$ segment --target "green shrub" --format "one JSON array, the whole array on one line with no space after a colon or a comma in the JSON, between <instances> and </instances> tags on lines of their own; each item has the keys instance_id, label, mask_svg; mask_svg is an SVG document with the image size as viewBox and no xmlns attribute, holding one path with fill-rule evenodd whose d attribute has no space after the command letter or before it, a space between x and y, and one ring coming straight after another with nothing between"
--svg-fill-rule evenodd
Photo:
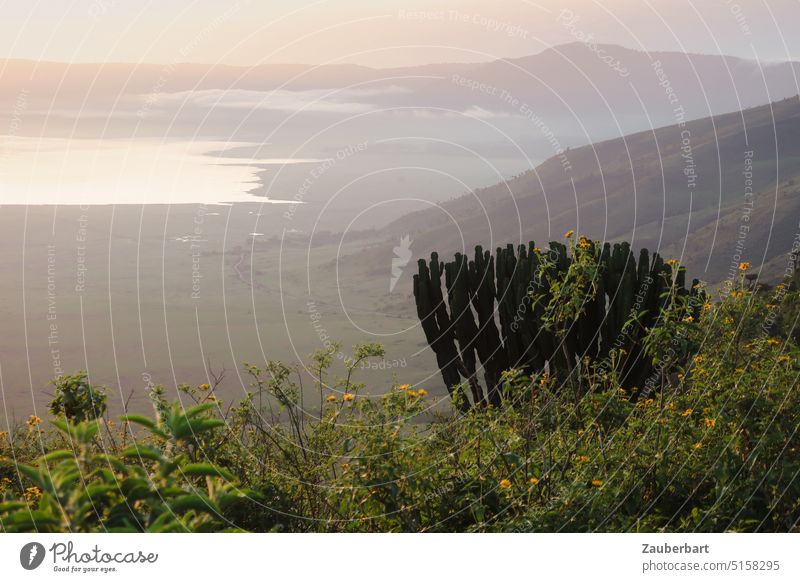
<instances>
[{"instance_id":1,"label":"green shrub","mask_svg":"<svg viewBox=\"0 0 800 582\"><path fill-rule=\"evenodd\" d=\"M671 301L661 327L641 339L654 370L639 386L625 386L621 381L629 355L624 348L610 350L605 358L584 358L566 380L548 371L505 370L499 379L500 404L471 408L463 413L422 387L391 383L382 393L374 387L369 393L355 375L365 359L384 356L382 347L372 344L356 346L337 380L335 350L315 353L309 366L316 393L309 398L309 371L277 362L247 367L252 387L246 399L224 411L209 385L179 387L199 405L186 409L168 402L162 389L152 391L155 417L128 416L120 426L97 420L76 423L55 419L56 431L43 431L37 417L0 438L0 526L6 531L409 531L616 531L798 531L800 512L799 400L796 394L800 352L781 310L798 304L797 292L786 286L755 290L745 281L743 277L690 315L679 300Z\"/></svg>"}]
</instances>

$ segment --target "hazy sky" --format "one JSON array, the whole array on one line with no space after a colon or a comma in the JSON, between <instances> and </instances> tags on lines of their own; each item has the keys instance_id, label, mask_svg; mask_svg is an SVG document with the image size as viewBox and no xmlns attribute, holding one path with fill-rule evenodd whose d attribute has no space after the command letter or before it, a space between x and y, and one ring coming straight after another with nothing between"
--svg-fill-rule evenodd
<instances>
[{"instance_id":1,"label":"hazy sky","mask_svg":"<svg viewBox=\"0 0 800 582\"><path fill-rule=\"evenodd\" d=\"M336 60L380 66L446 61L472 61L537 53L547 46L569 42L581 35L634 48L682 50L709 53L722 53L773 60L800 57L799 0L390 0L12 0L0 3L0 57L8 57L81 62L198 62L248 65L267 62L295 62L318 63Z\"/></svg>"}]
</instances>

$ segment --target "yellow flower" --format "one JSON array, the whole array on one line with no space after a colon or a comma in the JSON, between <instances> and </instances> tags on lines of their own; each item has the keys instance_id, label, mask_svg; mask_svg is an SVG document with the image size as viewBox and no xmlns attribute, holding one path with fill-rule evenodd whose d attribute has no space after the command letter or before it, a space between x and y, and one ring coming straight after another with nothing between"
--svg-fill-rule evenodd
<instances>
[{"instance_id":1,"label":"yellow flower","mask_svg":"<svg viewBox=\"0 0 800 582\"><path fill-rule=\"evenodd\" d=\"M42 423L43 422L41 418L35 415L30 415L26 423L30 429Z\"/></svg>"},{"instance_id":2,"label":"yellow flower","mask_svg":"<svg viewBox=\"0 0 800 582\"><path fill-rule=\"evenodd\" d=\"M32 502L39 499L42 494L40 488L33 486L26 489L24 493L24 497L28 502Z\"/></svg>"},{"instance_id":3,"label":"yellow flower","mask_svg":"<svg viewBox=\"0 0 800 582\"><path fill-rule=\"evenodd\" d=\"M499 487L502 489L509 489L512 485L511 481L507 479L504 479L499 482Z\"/></svg>"},{"instance_id":4,"label":"yellow flower","mask_svg":"<svg viewBox=\"0 0 800 582\"><path fill-rule=\"evenodd\" d=\"M531 477L529 481L530 484L533 485L537 485L539 481L539 479L535 477Z\"/></svg>"},{"instance_id":5,"label":"yellow flower","mask_svg":"<svg viewBox=\"0 0 800 582\"><path fill-rule=\"evenodd\" d=\"M199 387L200 389L206 391L210 389L210 385L207 383L202 383L204 384L200 384Z\"/></svg>"},{"instance_id":6,"label":"yellow flower","mask_svg":"<svg viewBox=\"0 0 800 582\"><path fill-rule=\"evenodd\" d=\"M0 431L0 439L3 439L7 437L8 433L4 431Z\"/></svg>"},{"instance_id":7,"label":"yellow flower","mask_svg":"<svg viewBox=\"0 0 800 582\"><path fill-rule=\"evenodd\" d=\"M712 310L713 304L709 302L705 302L707 303L704 303L703 308L706 311Z\"/></svg>"},{"instance_id":8,"label":"yellow flower","mask_svg":"<svg viewBox=\"0 0 800 582\"><path fill-rule=\"evenodd\" d=\"M574 235L574 230L570 230L565 233L565 238L572 238Z\"/></svg>"},{"instance_id":9,"label":"yellow flower","mask_svg":"<svg viewBox=\"0 0 800 582\"><path fill-rule=\"evenodd\" d=\"M690 323L694 321L694 319L691 315L686 317L685 317L683 321L686 322Z\"/></svg>"},{"instance_id":10,"label":"yellow flower","mask_svg":"<svg viewBox=\"0 0 800 582\"><path fill-rule=\"evenodd\" d=\"M686 417L690 416L693 412L693 409L689 408L690 409L686 409L681 415L682 417Z\"/></svg>"},{"instance_id":11,"label":"yellow flower","mask_svg":"<svg viewBox=\"0 0 800 582\"><path fill-rule=\"evenodd\" d=\"M535 247L534 250L535 253L540 254L542 253L541 248L537 247Z\"/></svg>"},{"instance_id":12,"label":"yellow flower","mask_svg":"<svg viewBox=\"0 0 800 582\"><path fill-rule=\"evenodd\" d=\"M343 395L343 400L349 402L354 400L355 396L354 394L348 393Z\"/></svg>"},{"instance_id":13,"label":"yellow flower","mask_svg":"<svg viewBox=\"0 0 800 582\"><path fill-rule=\"evenodd\" d=\"M676 259L671 259L667 261L667 263L669 266L674 267L678 265L679 263L680 262Z\"/></svg>"},{"instance_id":14,"label":"yellow flower","mask_svg":"<svg viewBox=\"0 0 800 582\"><path fill-rule=\"evenodd\" d=\"M705 424L707 428L710 428L716 425L716 419L710 418L706 418L705 420Z\"/></svg>"},{"instance_id":15,"label":"yellow flower","mask_svg":"<svg viewBox=\"0 0 800 582\"><path fill-rule=\"evenodd\" d=\"M603 481L598 479L595 479L591 481L591 485L594 487L600 487L603 485Z\"/></svg>"},{"instance_id":16,"label":"yellow flower","mask_svg":"<svg viewBox=\"0 0 800 582\"><path fill-rule=\"evenodd\" d=\"M423 397L427 396L428 392L423 388L420 388L416 393L419 397Z\"/></svg>"},{"instance_id":17,"label":"yellow flower","mask_svg":"<svg viewBox=\"0 0 800 582\"><path fill-rule=\"evenodd\" d=\"M751 268L751 264L748 262L741 262L739 265L739 270L742 271L746 271L750 269Z\"/></svg>"},{"instance_id":18,"label":"yellow flower","mask_svg":"<svg viewBox=\"0 0 800 582\"><path fill-rule=\"evenodd\" d=\"M397 389L401 391L405 391L409 389L410 388L410 384L402 384L398 386L397 385Z\"/></svg>"},{"instance_id":19,"label":"yellow flower","mask_svg":"<svg viewBox=\"0 0 800 582\"><path fill-rule=\"evenodd\" d=\"M703 445L702 442L698 442L693 445L694 449L701 449Z\"/></svg>"},{"instance_id":20,"label":"yellow flower","mask_svg":"<svg viewBox=\"0 0 800 582\"><path fill-rule=\"evenodd\" d=\"M330 395L325 399L329 402L335 402L337 399L335 395Z\"/></svg>"},{"instance_id":21,"label":"yellow flower","mask_svg":"<svg viewBox=\"0 0 800 582\"><path fill-rule=\"evenodd\" d=\"M767 344L771 346L775 346L780 344L780 341L774 338L770 338L767 340Z\"/></svg>"},{"instance_id":22,"label":"yellow flower","mask_svg":"<svg viewBox=\"0 0 800 582\"><path fill-rule=\"evenodd\" d=\"M577 457L577 461L585 463L590 461L589 456L585 455L581 455Z\"/></svg>"}]
</instances>

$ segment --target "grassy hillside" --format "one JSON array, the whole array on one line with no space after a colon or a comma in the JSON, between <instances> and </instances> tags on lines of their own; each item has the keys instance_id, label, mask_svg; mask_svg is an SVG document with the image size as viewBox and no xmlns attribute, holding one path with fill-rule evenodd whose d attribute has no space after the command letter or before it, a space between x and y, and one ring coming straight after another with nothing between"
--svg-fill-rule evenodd
<instances>
[{"instance_id":1,"label":"grassy hillside","mask_svg":"<svg viewBox=\"0 0 800 582\"><path fill-rule=\"evenodd\" d=\"M633 531L650 532L797 531L800 524L797 379L800 361L796 330L800 304L796 277L771 290L754 290L745 279L746 264L724 298L704 306L699 317L664 317L666 334L654 335L647 353L661 370L653 391L641 392L620 385L621 349L600 360L587 360L570 376L509 370L503 376L502 399L497 406L475 406L462 415L449 406L437 408L438 401L424 386L404 384L402 375L384 394L370 394L360 375L361 364L385 358L384 349L375 344L355 346L340 380L331 373L332 352L318 351L310 361L316 393L312 403L303 400L303 372L274 361L241 370L251 384L247 396L234 402L220 401L215 384L181 385L179 403L171 403L160 386L149 390L153 413L112 420L105 413L103 391L80 374L59 379L50 409L54 430L38 415L0 435L0 531L239 531L408 532ZM673 357L677 348L687 357Z\"/></svg>"},{"instance_id":2,"label":"grassy hillside","mask_svg":"<svg viewBox=\"0 0 800 582\"><path fill-rule=\"evenodd\" d=\"M451 252L471 248L475 243L491 241L490 247L507 243L551 240L572 229L596 240L630 239L635 247L645 246L680 259L693 275L714 282L724 277L731 260L731 249L736 243L736 228L732 228L748 202L753 202L756 215L741 258L759 266L789 251L796 230L795 185L800 179L800 101L796 98L731 114L665 127L571 150L547 160L536 169L501 184L458 197L434 209L424 210L396 220L388 231L394 235L411 234L420 248ZM751 162L753 200L746 197L745 171Z\"/></svg>"}]
</instances>

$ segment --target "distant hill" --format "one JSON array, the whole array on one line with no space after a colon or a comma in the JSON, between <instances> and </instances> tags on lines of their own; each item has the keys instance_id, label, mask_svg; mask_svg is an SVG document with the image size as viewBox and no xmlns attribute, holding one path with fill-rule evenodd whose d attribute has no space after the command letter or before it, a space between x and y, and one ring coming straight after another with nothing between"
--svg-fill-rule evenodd
<instances>
[{"instance_id":1,"label":"distant hill","mask_svg":"<svg viewBox=\"0 0 800 582\"><path fill-rule=\"evenodd\" d=\"M615 45L599 45L593 49L579 42L555 47L527 57L479 63L448 63L381 69L349 64L308 65L302 64L270 64L247 67L216 64L130 64L126 63L74 64L20 60L0 60L0 112L13 111L23 90L27 108L45 107L49 110L95 107L121 108L128 99L193 91L306 91L357 88L359 102L385 107L435 108L476 115L490 120L537 115L567 145L583 144L675 122L675 107L682 106L685 119L697 119L764 104L798 94L800 64L793 62L764 63L721 55L705 55L633 50ZM390 86L396 90L380 91Z\"/></svg>"},{"instance_id":2,"label":"distant hill","mask_svg":"<svg viewBox=\"0 0 800 582\"><path fill-rule=\"evenodd\" d=\"M491 247L501 244L560 239L570 229L596 239L610 240L625 239L682 260L695 276L714 282L724 279L735 260L750 261L755 267L768 263L765 275L775 278L800 229L800 99L796 97L743 111L660 128L575 149L547 160L534 170L495 186L457 197L436 208L423 210L398 219L386 231L392 239L409 233L420 256L434 249L445 254L478 244Z\"/></svg>"}]
</instances>

